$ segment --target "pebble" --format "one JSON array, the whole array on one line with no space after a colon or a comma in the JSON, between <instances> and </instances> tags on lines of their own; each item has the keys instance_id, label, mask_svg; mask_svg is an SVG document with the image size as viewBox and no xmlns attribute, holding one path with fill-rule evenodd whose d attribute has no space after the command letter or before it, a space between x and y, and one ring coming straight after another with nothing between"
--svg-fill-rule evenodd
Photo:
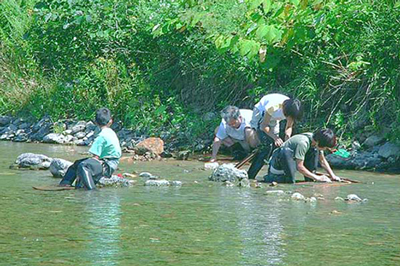
<instances>
[{"instance_id":1,"label":"pebble","mask_svg":"<svg viewBox=\"0 0 400 266\"><path fill-rule=\"evenodd\" d=\"M267 190L266 193L268 195L276 195L280 196L285 194L286 193L282 190Z\"/></svg>"},{"instance_id":2,"label":"pebble","mask_svg":"<svg viewBox=\"0 0 400 266\"><path fill-rule=\"evenodd\" d=\"M172 181L171 184L173 186L182 186L182 182L180 181Z\"/></svg>"},{"instance_id":3,"label":"pebble","mask_svg":"<svg viewBox=\"0 0 400 266\"><path fill-rule=\"evenodd\" d=\"M213 170L217 168L218 168L219 165L218 162L214 162L210 163L205 163L204 165L204 169L207 170Z\"/></svg>"},{"instance_id":4,"label":"pebble","mask_svg":"<svg viewBox=\"0 0 400 266\"><path fill-rule=\"evenodd\" d=\"M148 172L143 172L138 175L143 178L153 179L153 180L158 178L159 177L155 176Z\"/></svg>"},{"instance_id":5,"label":"pebble","mask_svg":"<svg viewBox=\"0 0 400 266\"><path fill-rule=\"evenodd\" d=\"M362 200L360 197L355 194L350 194L344 199L347 201L354 201L361 202Z\"/></svg>"},{"instance_id":6,"label":"pebble","mask_svg":"<svg viewBox=\"0 0 400 266\"><path fill-rule=\"evenodd\" d=\"M170 184L170 182L166 180L148 180L145 182L145 186L169 186Z\"/></svg>"},{"instance_id":7,"label":"pebble","mask_svg":"<svg viewBox=\"0 0 400 266\"><path fill-rule=\"evenodd\" d=\"M305 200L305 197L301 194L297 192L295 193L290 197L294 200Z\"/></svg>"}]
</instances>

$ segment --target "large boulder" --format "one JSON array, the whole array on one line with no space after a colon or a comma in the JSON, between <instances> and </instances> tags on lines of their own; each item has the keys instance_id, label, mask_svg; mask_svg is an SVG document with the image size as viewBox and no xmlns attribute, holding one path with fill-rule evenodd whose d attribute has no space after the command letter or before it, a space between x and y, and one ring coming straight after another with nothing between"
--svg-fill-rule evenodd
<instances>
[{"instance_id":1,"label":"large boulder","mask_svg":"<svg viewBox=\"0 0 400 266\"><path fill-rule=\"evenodd\" d=\"M400 153L400 147L397 145L393 143L388 142L386 143L380 147L378 152L379 156L380 156L386 159L390 157L399 157Z\"/></svg>"},{"instance_id":2,"label":"large boulder","mask_svg":"<svg viewBox=\"0 0 400 266\"><path fill-rule=\"evenodd\" d=\"M73 135L77 133L85 130L86 128L86 122L84 121L80 121L78 122L70 128L72 136Z\"/></svg>"},{"instance_id":3,"label":"large boulder","mask_svg":"<svg viewBox=\"0 0 400 266\"><path fill-rule=\"evenodd\" d=\"M153 137L150 137L138 143L135 147L135 152L137 152L139 154L145 154L146 152L150 152L159 155L164 152L164 143L162 139Z\"/></svg>"},{"instance_id":4,"label":"large boulder","mask_svg":"<svg viewBox=\"0 0 400 266\"><path fill-rule=\"evenodd\" d=\"M212 174L209 178L210 181L224 182L228 181L234 183L238 183L242 181L243 180L248 180L248 176L246 171L245 170L241 170L234 167L234 164L223 164L214 170Z\"/></svg>"},{"instance_id":5,"label":"large boulder","mask_svg":"<svg viewBox=\"0 0 400 266\"><path fill-rule=\"evenodd\" d=\"M63 178L65 174L68 169L73 163L69 161L62 159L58 158L54 158L51 163L49 169L53 177L59 178Z\"/></svg>"},{"instance_id":6,"label":"large boulder","mask_svg":"<svg viewBox=\"0 0 400 266\"><path fill-rule=\"evenodd\" d=\"M7 125L11 123L12 119L12 117L8 116L0 116L0 127L2 127Z\"/></svg>"},{"instance_id":7,"label":"large boulder","mask_svg":"<svg viewBox=\"0 0 400 266\"><path fill-rule=\"evenodd\" d=\"M42 169L48 169L50 166L52 159L52 158L46 156L41 154L25 153L24 153L17 157L17 158L15 162L15 167L18 168Z\"/></svg>"},{"instance_id":8,"label":"large boulder","mask_svg":"<svg viewBox=\"0 0 400 266\"><path fill-rule=\"evenodd\" d=\"M57 133L51 133L43 137L43 142L48 143L55 143L62 144L66 142L64 135Z\"/></svg>"},{"instance_id":9,"label":"large boulder","mask_svg":"<svg viewBox=\"0 0 400 266\"><path fill-rule=\"evenodd\" d=\"M384 142L384 138L380 136L374 135L369 137L364 141L363 145L367 147L372 148L372 147L380 144Z\"/></svg>"},{"instance_id":10,"label":"large boulder","mask_svg":"<svg viewBox=\"0 0 400 266\"><path fill-rule=\"evenodd\" d=\"M50 120L49 118L45 117L37 123L32 127L33 134L29 137L33 140L36 141L42 141L44 137L50 133L53 126L53 124Z\"/></svg>"}]
</instances>

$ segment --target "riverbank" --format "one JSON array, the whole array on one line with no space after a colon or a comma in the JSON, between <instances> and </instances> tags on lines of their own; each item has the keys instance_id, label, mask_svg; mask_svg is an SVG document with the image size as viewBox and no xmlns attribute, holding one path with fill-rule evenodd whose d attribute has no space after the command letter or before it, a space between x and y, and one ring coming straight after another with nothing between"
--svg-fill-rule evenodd
<instances>
[{"instance_id":1,"label":"riverbank","mask_svg":"<svg viewBox=\"0 0 400 266\"><path fill-rule=\"evenodd\" d=\"M19 142L32 142L51 143L67 145L89 146L98 134L99 130L93 122L68 120L53 121L48 117L44 117L40 120L36 122L27 121L23 118L15 118L8 116L0 116L0 140ZM153 138L149 139L149 136L141 134L132 129L124 128L121 123L116 122L111 126L119 137L121 146L124 152L129 154L135 160L147 160L158 159L162 157L168 158L173 157L182 160L187 159L195 153L204 153L210 150L212 143L212 137L205 139L198 138L191 144L187 139L172 135L167 132L161 132L159 138ZM400 146L394 143L388 142L381 136L374 134L368 136L365 134L360 134L360 139L353 141L349 147L342 147L349 151L348 158L334 154L330 154L326 156L333 168L352 170L363 170L394 173L400 173Z\"/></svg>"}]
</instances>

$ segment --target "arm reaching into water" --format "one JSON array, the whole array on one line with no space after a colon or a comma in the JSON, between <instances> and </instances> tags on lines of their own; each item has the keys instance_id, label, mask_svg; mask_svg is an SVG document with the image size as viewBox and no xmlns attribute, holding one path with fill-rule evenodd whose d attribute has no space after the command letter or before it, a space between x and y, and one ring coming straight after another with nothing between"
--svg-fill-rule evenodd
<instances>
[{"instance_id":1,"label":"arm reaching into water","mask_svg":"<svg viewBox=\"0 0 400 266\"><path fill-rule=\"evenodd\" d=\"M336 176L330 166L323 153L321 151L319 154L319 158L322 168L324 168L327 173L328 173L329 177L330 177L335 181L342 181L340 177Z\"/></svg>"},{"instance_id":2,"label":"arm reaching into water","mask_svg":"<svg viewBox=\"0 0 400 266\"><path fill-rule=\"evenodd\" d=\"M328 176L324 175L318 175L313 173L307 169L304 165L304 161L302 160L297 159L296 161L298 170L301 174L314 180L320 182L328 182L328 183L332 182L330 178Z\"/></svg>"}]
</instances>

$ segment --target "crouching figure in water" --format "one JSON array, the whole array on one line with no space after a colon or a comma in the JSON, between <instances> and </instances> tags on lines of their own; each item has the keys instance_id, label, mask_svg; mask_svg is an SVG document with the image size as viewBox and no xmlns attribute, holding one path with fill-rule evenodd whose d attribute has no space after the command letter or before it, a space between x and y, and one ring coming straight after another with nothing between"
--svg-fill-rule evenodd
<instances>
[{"instance_id":1,"label":"crouching figure in water","mask_svg":"<svg viewBox=\"0 0 400 266\"><path fill-rule=\"evenodd\" d=\"M119 140L115 132L110 127L113 122L110 110L106 108L100 108L96 113L95 123L102 129L98 136L94 141L89 151L93 156L90 158L85 158L74 162L74 164L69 167L64 177L59 185L62 186L72 186L73 182L76 180L75 188L84 188L88 190L96 189L96 185L102 177L111 177L112 173L117 169L121 155L121 150Z\"/></svg>"},{"instance_id":2,"label":"crouching figure in water","mask_svg":"<svg viewBox=\"0 0 400 266\"><path fill-rule=\"evenodd\" d=\"M274 151L271 158L267 175L264 177L265 181L269 183L273 182L284 183L295 183L295 175L297 170L304 176L306 181L332 182L332 180L338 181L342 180L334 174L323 153L324 150L332 150L336 145L336 137L332 130L328 129L320 129L312 133L306 133L295 135L282 144L282 146ZM319 175L315 173L318 165L318 160L322 167L326 170L327 174Z\"/></svg>"}]
</instances>

